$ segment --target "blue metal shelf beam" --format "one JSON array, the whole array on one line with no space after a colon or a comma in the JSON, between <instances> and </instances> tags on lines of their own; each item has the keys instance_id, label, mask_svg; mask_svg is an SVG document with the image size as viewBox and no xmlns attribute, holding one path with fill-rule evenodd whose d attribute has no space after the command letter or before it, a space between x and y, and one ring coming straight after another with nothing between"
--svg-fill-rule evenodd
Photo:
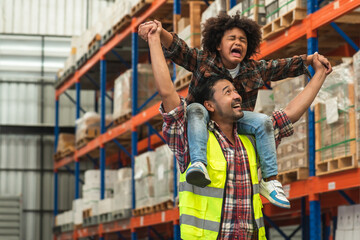
<instances>
[{"instance_id":1,"label":"blue metal shelf beam","mask_svg":"<svg viewBox=\"0 0 360 240\"><path fill-rule=\"evenodd\" d=\"M103 135L106 131L106 125L105 127L106 121L105 119L106 115L106 97L105 99L106 91L106 60L102 59L100 61L100 131ZM100 146L100 199L104 199L105 197L105 173L106 161L105 150L105 146Z\"/></svg>"},{"instance_id":2,"label":"blue metal shelf beam","mask_svg":"<svg viewBox=\"0 0 360 240\"><path fill-rule=\"evenodd\" d=\"M127 69L129 69L132 67L118 54L115 50L111 50L111 51L118 59L122 64L126 66Z\"/></svg>"},{"instance_id":3,"label":"blue metal shelf beam","mask_svg":"<svg viewBox=\"0 0 360 240\"><path fill-rule=\"evenodd\" d=\"M73 103L76 105L77 104L76 101L77 100L75 100L66 92L64 92L65 96ZM87 112L86 111L80 107L79 106L79 110L83 113Z\"/></svg>"},{"instance_id":4,"label":"blue metal shelf beam","mask_svg":"<svg viewBox=\"0 0 360 240\"><path fill-rule=\"evenodd\" d=\"M98 89L100 89L100 87L98 83L90 76L87 74L85 74L85 77ZM106 93L105 94L105 95L109 100L113 101L113 98Z\"/></svg>"},{"instance_id":5,"label":"blue metal shelf beam","mask_svg":"<svg viewBox=\"0 0 360 240\"><path fill-rule=\"evenodd\" d=\"M341 28L335 23L333 22L329 24L343 37L343 38L355 51L359 51L360 50L358 46L353 42L351 38L347 36L347 34L341 30Z\"/></svg>"},{"instance_id":6,"label":"blue metal shelf beam","mask_svg":"<svg viewBox=\"0 0 360 240\"><path fill-rule=\"evenodd\" d=\"M80 179L80 163L78 159L75 159L75 199L79 199L80 197L80 185L79 187ZM81 92L80 94L81 87L80 82L76 82L75 87L76 85L76 119L79 119L80 117L81 103ZM76 127L77 129L77 126Z\"/></svg>"}]
</instances>

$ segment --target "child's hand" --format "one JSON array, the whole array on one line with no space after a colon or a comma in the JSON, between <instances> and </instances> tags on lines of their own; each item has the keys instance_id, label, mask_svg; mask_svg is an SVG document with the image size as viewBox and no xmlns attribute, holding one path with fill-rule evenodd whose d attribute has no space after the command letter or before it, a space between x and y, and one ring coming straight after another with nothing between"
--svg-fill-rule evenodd
<instances>
[{"instance_id":1,"label":"child's hand","mask_svg":"<svg viewBox=\"0 0 360 240\"><path fill-rule=\"evenodd\" d=\"M327 58L326 58L322 55L321 55L316 52L312 55L312 64L311 64L315 71L322 69L324 69L326 75L330 74L332 72L332 68L330 63Z\"/></svg>"},{"instance_id":2,"label":"child's hand","mask_svg":"<svg viewBox=\"0 0 360 240\"><path fill-rule=\"evenodd\" d=\"M332 67L330 63L327 58L326 58L322 55L321 55L316 52L312 55L309 55L306 62L310 64L307 64L313 66L315 58L326 68L326 75L330 74L332 71Z\"/></svg>"},{"instance_id":3,"label":"child's hand","mask_svg":"<svg viewBox=\"0 0 360 240\"><path fill-rule=\"evenodd\" d=\"M148 41L148 36L156 31L158 27L156 23L153 21L149 21L144 23L140 25L139 24L138 30L138 34L143 40Z\"/></svg>"}]
</instances>

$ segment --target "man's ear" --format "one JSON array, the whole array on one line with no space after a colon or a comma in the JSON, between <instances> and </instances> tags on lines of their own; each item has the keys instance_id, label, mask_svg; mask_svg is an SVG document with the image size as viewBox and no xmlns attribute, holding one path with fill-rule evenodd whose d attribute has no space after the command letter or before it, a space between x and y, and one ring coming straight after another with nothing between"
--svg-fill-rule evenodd
<instances>
[{"instance_id":1,"label":"man's ear","mask_svg":"<svg viewBox=\"0 0 360 240\"><path fill-rule=\"evenodd\" d=\"M208 101L204 101L204 107L210 112L214 112L215 108L214 110L214 106L213 102L206 100Z\"/></svg>"}]
</instances>

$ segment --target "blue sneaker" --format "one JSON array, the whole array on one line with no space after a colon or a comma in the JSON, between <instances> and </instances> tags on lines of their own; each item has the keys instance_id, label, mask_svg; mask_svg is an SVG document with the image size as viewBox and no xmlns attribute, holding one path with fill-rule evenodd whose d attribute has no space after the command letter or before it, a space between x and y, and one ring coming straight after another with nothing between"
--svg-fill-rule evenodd
<instances>
[{"instance_id":1,"label":"blue sneaker","mask_svg":"<svg viewBox=\"0 0 360 240\"><path fill-rule=\"evenodd\" d=\"M203 188L207 186L207 185L211 183L210 177L209 176L205 165L201 162L196 162L193 164L191 164L186 173L186 181L190 184Z\"/></svg>"},{"instance_id":2,"label":"blue sneaker","mask_svg":"<svg viewBox=\"0 0 360 240\"><path fill-rule=\"evenodd\" d=\"M267 182L266 182L262 179L261 178L260 185L260 194L263 196L267 199L274 205L283 208L290 209L290 203L286 197L281 183L279 181L275 180L271 180Z\"/></svg>"}]
</instances>

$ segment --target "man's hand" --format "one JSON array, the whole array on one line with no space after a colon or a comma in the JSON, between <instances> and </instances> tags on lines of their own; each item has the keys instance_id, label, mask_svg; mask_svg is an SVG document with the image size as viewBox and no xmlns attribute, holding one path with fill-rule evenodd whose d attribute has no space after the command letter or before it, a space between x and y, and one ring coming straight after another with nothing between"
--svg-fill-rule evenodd
<instances>
[{"instance_id":1,"label":"man's hand","mask_svg":"<svg viewBox=\"0 0 360 240\"><path fill-rule=\"evenodd\" d=\"M161 34L162 28L162 26L160 22L156 20L152 21L149 21L144 23L140 25L139 24L138 30L138 34L143 40L148 41L148 39L149 35L155 33L156 30L159 34Z\"/></svg>"},{"instance_id":2,"label":"man's hand","mask_svg":"<svg viewBox=\"0 0 360 240\"><path fill-rule=\"evenodd\" d=\"M313 68L314 57L318 56L317 57L318 61L320 61L322 65L326 68L326 75L330 74L332 71L332 67L330 63L327 58L326 58L322 55L321 55L316 52L312 55L308 55L306 61L306 65L311 65Z\"/></svg>"}]
</instances>

